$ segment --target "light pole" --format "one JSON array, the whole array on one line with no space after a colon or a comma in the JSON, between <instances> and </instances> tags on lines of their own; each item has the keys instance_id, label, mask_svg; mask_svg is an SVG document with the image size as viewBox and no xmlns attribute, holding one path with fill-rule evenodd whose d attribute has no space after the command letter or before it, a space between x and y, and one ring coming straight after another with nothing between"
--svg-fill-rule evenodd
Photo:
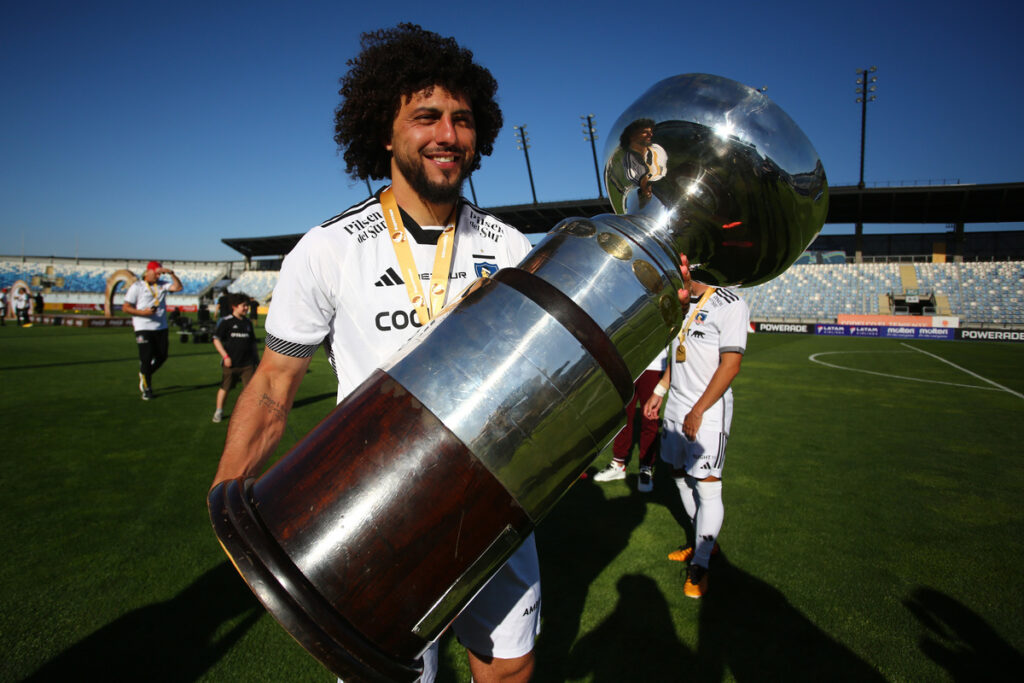
<instances>
[{"instance_id":1,"label":"light pole","mask_svg":"<svg viewBox=\"0 0 1024 683\"><path fill-rule=\"evenodd\" d=\"M519 126L513 126L518 144L517 148L523 151L525 156L533 199L533 203L537 205L537 201L528 152L529 144L529 140L526 129L526 123Z\"/></svg>"},{"instance_id":2,"label":"light pole","mask_svg":"<svg viewBox=\"0 0 1024 683\"><path fill-rule=\"evenodd\" d=\"M595 170L595 174L599 191L599 198L603 198L600 174L596 151L595 141L598 137L594 123L594 114L589 114L585 116L580 116L583 128L584 139L590 142L592 150Z\"/></svg>"},{"instance_id":3,"label":"light pole","mask_svg":"<svg viewBox=\"0 0 1024 683\"><path fill-rule=\"evenodd\" d=\"M864 178L864 165L867 103L876 99L872 93L877 90L877 86L872 85L877 82L877 77L872 75L877 71L877 66L872 66L867 69L856 69L857 77L856 101L861 105L860 166L858 188L863 191L865 187ZM858 202L858 219L855 230L855 262L862 263L862 244L863 226L860 209L862 198Z\"/></svg>"},{"instance_id":4,"label":"light pole","mask_svg":"<svg viewBox=\"0 0 1024 683\"><path fill-rule=\"evenodd\" d=\"M877 90L877 86L872 85L878 81L876 76L870 75L877 71L877 66L872 66L868 69L860 69L856 70L858 77L856 81L857 87L856 94L858 95L856 102L861 103L861 127L860 150L860 167L858 188L864 189L864 166L866 123L867 102L876 100L876 95L870 94Z\"/></svg>"}]
</instances>

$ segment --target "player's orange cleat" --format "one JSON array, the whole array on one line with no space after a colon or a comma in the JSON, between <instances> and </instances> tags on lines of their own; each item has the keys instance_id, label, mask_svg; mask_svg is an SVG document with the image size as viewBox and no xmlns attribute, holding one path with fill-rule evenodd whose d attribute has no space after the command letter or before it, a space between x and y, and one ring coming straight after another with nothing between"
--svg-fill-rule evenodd
<instances>
[{"instance_id":1,"label":"player's orange cleat","mask_svg":"<svg viewBox=\"0 0 1024 683\"><path fill-rule=\"evenodd\" d=\"M683 562L688 562L693 556L695 547L691 546L685 547L681 546L668 554L668 559L672 561ZM720 548L717 542L716 542L710 555L715 556L719 554Z\"/></svg>"},{"instance_id":2,"label":"player's orange cleat","mask_svg":"<svg viewBox=\"0 0 1024 683\"><path fill-rule=\"evenodd\" d=\"M684 585L684 594L688 597L698 599L702 597L707 591L708 587L708 572L707 568L692 563L688 568L686 581Z\"/></svg>"}]
</instances>

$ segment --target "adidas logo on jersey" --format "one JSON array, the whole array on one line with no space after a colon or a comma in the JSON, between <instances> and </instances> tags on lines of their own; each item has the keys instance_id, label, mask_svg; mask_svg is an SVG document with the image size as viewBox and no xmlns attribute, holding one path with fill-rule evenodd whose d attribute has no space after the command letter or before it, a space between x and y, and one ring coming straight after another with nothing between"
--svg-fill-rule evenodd
<instances>
[{"instance_id":1,"label":"adidas logo on jersey","mask_svg":"<svg viewBox=\"0 0 1024 683\"><path fill-rule=\"evenodd\" d=\"M384 287L400 285L405 285L404 281L393 268L389 267L379 279L375 281L374 286L379 287ZM449 274L450 280L459 280L466 279L466 272L453 272ZM431 278L431 273L420 273L419 278L424 281L429 281Z\"/></svg>"},{"instance_id":2,"label":"adidas logo on jersey","mask_svg":"<svg viewBox=\"0 0 1024 683\"><path fill-rule=\"evenodd\" d=\"M377 287L384 287L398 285L404 285L404 282L399 275L395 272L393 268L389 267L381 277L373 284Z\"/></svg>"},{"instance_id":3,"label":"adidas logo on jersey","mask_svg":"<svg viewBox=\"0 0 1024 683\"><path fill-rule=\"evenodd\" d=\"M711 463L706 462L699 468L702 470L711 470L712 468L710 464Z\"/></svg>"}]
</instances>

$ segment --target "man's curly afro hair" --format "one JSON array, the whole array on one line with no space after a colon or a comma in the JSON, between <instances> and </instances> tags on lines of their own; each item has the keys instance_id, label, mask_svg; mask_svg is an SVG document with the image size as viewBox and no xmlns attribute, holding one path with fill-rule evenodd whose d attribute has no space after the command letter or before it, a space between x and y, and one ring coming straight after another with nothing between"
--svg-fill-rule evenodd
<instances>
[{"instance_id":1,"label":"man's curly afro hair","mask_svg":"<svg viewBox=\"0 0 1024 683\"><path fill-rule=\"evenodd\" d=\"M364 33L361 38L362 52L346 63L351 69L340 79L342 102L335 111L335 140L346 162L346 172L356 179L380 179L390 176L391 153L383 146L390 141L394 120L405 97L432 86L440 86L452 93L466 97L471 104L477 136L476 153L472 170L479 168L481 156L491 155L494 141L503 123L502 113L495 99L497 82L486 68L474 63L472 51L459 46L453 37L446 38L413 24L403 23L393 28Z\"/></svg>"},{"instance_id":2,"label":"man's curly afro hair","mask_svg":"<svg viewBox=\"0 0 1024 683\"><path fill-rule=\"evenodd\" d=\"M628 149L630 145L632 137L639 131L645 128L655 128L655 120L648 118L641 118L632 122L625 128L620 136L619 144L622 149Z\"/></svg>"}]
</instances>

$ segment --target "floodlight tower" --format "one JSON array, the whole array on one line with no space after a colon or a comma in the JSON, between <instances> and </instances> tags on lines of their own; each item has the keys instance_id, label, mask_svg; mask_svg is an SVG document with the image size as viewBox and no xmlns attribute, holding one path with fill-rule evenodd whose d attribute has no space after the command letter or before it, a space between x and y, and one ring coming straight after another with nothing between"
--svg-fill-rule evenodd
<instances>
[{"instance_id":1,"label":"floodlight tower","mask_svg":"<svg viewBox=\"0 0 1024 683\"><path fill-rule=\"evenodd\" d=\"M867 69L856 69L857 77L856 101L861 105L860 166L858 187L861 191L865 188L864 177L864 167L866 124L867 103L876 99L876 95L870 94L877 90L877 77L872 75L877 71L877 66L872 66ZM862 246L863 224L858 208L858 220L855 231L855 261L858 263L862 262Z\"/></svg>"},{"instance_id":2,"label":"floodlight tower","mask_svg":"<svg viewBox=\"0 0 1024 683\"><path fill-rule=\"evenodd\" d=\"M524 152L534 204L538 204L536 196L528 152L529 144L529 140L526 129L526 123L519 126L512 126L515 131L517 144L517 148Z\"/></svg>"},{"instance_id":3,"label":"floodlight tower","mask_svg":"<svg viewBox=\"0 0 1024 683\"><path fill-rule=\"evenodd\" d=\"M579 116L582 121L584 139L590 143L592 149L595 171L599 193L599 198L603 198L599 166L596 153L595 141L598 137L594 123L594 114L590 114L583 116Z\"/></svg>"},{"instance_id":4,"label":"floodlight tower","mask_svg":"<svg viewBox=\"0 0 1024 683\"><path fill-rule=\"evenodd\" d=\"M877 66L872 66L867 69L860 69L856 70L858 77L856 81L857 87L856 93L858 96L856 100L861 106L860 170L858 188L864 189L864 166L866 123L867 102L876 100L876 96L870 93L877 91L877 85L872 85L878 81L876 76L870 75L877 71Z\"/></svg>"}]
</instances>

